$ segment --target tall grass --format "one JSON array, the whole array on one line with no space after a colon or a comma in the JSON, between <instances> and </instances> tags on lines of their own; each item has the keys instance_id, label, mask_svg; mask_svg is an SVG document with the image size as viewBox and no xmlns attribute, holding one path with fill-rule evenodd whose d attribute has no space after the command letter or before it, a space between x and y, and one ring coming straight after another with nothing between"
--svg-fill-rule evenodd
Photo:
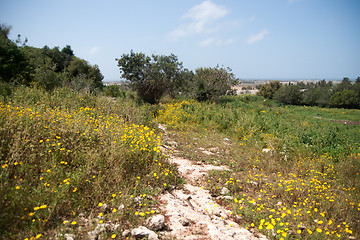
<instances>
[{"instance_id":1,"label":"tall grass","mask_svg":"<svg viewBox=\"0 0 360 240\"><path fill-rule=\"evenodd\" d=\"M14 90L10 101L0 103L0 160L1 164L0 181L0 238L6 239L43 237L48 238L59 231L77 233L82 228L82 233L92 226L83 225L79 216L94 218L102 211L98 206L107 203L111 210L111 214L102 215L101 222L111 219L122 226L109 235L117 234L127 226L142 222L149 215L159 211L156 207L154 198L148 198L144 196L155 195L163 190L179 184L176 169L168 164L160 150L161 135L152 128L150 118L146 116L146 110L129 99L115 100L89 94L79 95L67 89L58 89L51 93L45 92L39 89L19 88ZM138 204L133 199L140 197L148 204ZM120 205L122 211L117 211Z\"/></svg>"},{"instance_id":2,"label":"tall grass","mask_svg":"<svg viewBox=\"0 0 360 240\"><path fill-rule=\"evenodd\" d=\"M213 171L204 184L215 196L219 195L223 187L229 188L232 200L218 200L225 205L233 211L234 220L254 231L259 231L274 239L341 239L351 237L360 238L360 191L360 126L345 124L331 120L343 120L360 121L360 112L356 110L325 109L316 107L286 106L255 96L233 96L224 98L218 103L179 102L163 105L157 120L168 125L172 128L179 144L178 148L188 157L193 159L228 165L231 170L221 172ZM219 154L208 156L201 153L200 146L207 149L216 147Z\"/></svg>"}]
</instances>

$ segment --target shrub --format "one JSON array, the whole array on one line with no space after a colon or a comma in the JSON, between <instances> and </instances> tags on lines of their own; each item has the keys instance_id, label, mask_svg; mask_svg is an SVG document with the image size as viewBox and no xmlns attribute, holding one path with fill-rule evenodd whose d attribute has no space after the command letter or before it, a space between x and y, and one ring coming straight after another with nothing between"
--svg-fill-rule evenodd
<instances>
[{"instance_id":1,"label":"shrub","mask_svg":"<svg viewBox=\"0 0 360 240\"><path fill-rule=\"evenodd\" d=\"M301 95L300 88L296 85L289 85L281 88L275 92L274 97L273 95L274 100L278 101L284 104L299 105L301 102Z\"/></svg>"},{"instance_id":2,"label":"shrub","mask_svg":"<svg viewBox=\"0 0 360 240\"><path fill-rule=\"evenodd\" d=\"M342 90L344 91L339 91L334 94L330 99L330 105L335 107L348 108L360 108L360 104L359 100L358 95L354 90Z\"/></svg>"},{"instance_id":3,"label":"shrub","mask_svg":"<svg viewBox=\"0 0 360 240\"><path fill-rule=\"evenodd\" d=\"M231 87L237 83L237 80L234 75L229 68L225 69L218 66L215 68L200 68L196 69L194 79L194 94L196 99L200 101L204 101L209 100L213 101L224 95L235 94Z\"/></svg>"},{"instance_id":4,"label":"shrub","mask_svg":"<svg viewBox=\"0 0 360 240\"><path fill-rule=\"evenodd\" d=\"M259 90L258 95L260 95L266 98L271 99L273 98L274 94L277 90L281 88L281 85L279 81L269 81L271 82L261 85Z\"/></svg>"}]
</instances>

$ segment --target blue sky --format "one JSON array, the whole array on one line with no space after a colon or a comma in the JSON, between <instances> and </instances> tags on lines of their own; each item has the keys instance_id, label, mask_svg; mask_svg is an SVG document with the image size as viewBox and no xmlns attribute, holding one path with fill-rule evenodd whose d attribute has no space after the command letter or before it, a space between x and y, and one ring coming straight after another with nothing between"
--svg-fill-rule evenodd
<instances>
[{"instance_id":1,"label":"blue sky","mask_svg":"<svg viewBox=\"0 0 360 240\"><path fill-rule=\"evenodd\" d=\"M290 80L323 79L333 80L347 77L354 79L360 75L360 0L202 0L184 0L180 1L162 0L135 0L131 1L115 0L30 0L0 0L0 23L4 23L12 26L11 39L16 39L17 33L28 38L28 45L38 47L46 45L50 47L70 45L74 51L75 55L99 66L106 80L120 80L120 73L115 60L131 50L148 54L165 55L176 54L186 68L193 70L199 67L213 67L217 65L230 67L239 79L269 79Z\"/></svg>"}]
</instances>

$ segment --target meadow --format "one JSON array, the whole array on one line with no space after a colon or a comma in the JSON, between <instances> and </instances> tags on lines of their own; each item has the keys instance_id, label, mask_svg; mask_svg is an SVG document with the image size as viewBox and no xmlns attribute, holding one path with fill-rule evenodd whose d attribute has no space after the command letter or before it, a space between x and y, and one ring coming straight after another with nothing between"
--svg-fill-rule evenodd
<instances>
[{"instance_id":1,"label":"meadow","mask_svg":"<svg viewBox=\"0 0 360 240\"><path fill-rule=\"evenodd\" d=\"M0 156L1 162L0 187L0 239L47 239L59 233L73 234L80 239L86 238L88 232L100 224L111 222L119 226L115 231L103 233L103 238L120 238L122 231L134 225L139 225L149 216L159 212L154 196L164 191L181 185L182 180L178 178L175 167L168 164L164 155L160 152L161 134L154 129L145 109L134 102L123 99L115 100L102 96L80 95L67 89L59 89L51 93L38 89L19 87L14 93L10 101L0 102Z\"/></svg>"},{"instance_id":2,"label":"meadow","mask_svg":"<svg viewBox=\"0 0 360 240\"><path fill-rule=\"evenodd\" d=\"M167 141L157 127L157 123L165 124L169 130L167 137L177 141L177 154L195 161L229 166L231 171L212 171L201 185L211 191L214 196L219 196L225 186L232 198L217 201L231 210L233 219L253 232L260 232L272 239L340 239L360 237L360 175L360 124L343 124L340 120L360 122L360 110L351 110L281 105L261 97L248 95L223 97L217 103L188 100L164 100L158 105L140 104L128 95L114 99L99 95L79 94L65 88L56 89L50 93L40 89L18 87L8 99L2 99L0 106L0 206L0 239L46 239L60 233L73 233L80 239L86 237L86 233L102 223L119 224L118 229L102 233L104 238L121 239L122 231L144 223L148 217L158 213L162 213L156 198L162 192L181 187L184 182L179 176L175 167L167 162L167 156L161 149L161 145L167 145ZM214 154L206 155L199 149L216 149Z\"/></svg>"},{"instance_id":3,"label":"meadow","mask_svg":"<svg viewBox=\"0 0 360 240\"><path fill-rule=\"evenodd\" d=\"M359 238L360 221L359 217L360 209L359 187L360 181L360 125L346 124L336 120L360 121L360 110L329 109L313 107L293 106L280 105L272 101L255 96L226 96L218 103L201 103L193 101L172 102L162 105L158 112L157 121L170 126L175 139L180 143L177 147L180 155L194 160L229 166L230 171L212 171L203 186L211 191L214 196L221 196L221 190L226 187L232 200L226 199L218 201L232 211L233 217L239 224L254 232L260 232L272 239L355 239ZM203 154L202 149L217 149L211 154Z\"/></svg>"}]
</instances>

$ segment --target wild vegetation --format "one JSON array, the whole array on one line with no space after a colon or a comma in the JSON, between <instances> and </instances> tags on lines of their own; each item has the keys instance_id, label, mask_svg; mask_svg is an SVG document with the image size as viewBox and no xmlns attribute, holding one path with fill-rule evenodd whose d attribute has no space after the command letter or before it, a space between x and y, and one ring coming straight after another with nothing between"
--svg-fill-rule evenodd
<instances>
[{"instance_id":1,"label":"wild vegetation","mask_svg":"<svg viewBox=\"0 0 360 240\"><path fill-rule=\"evenodd\" d=\"M306 91L300 92L297 86L281 86L276 83L265 85L262 91L268 96L232 96L231 86L237 82L230 69L219 67L198 69L194 72L184 69L175 55L149 57L141 53L124 54L117 60L121 73L130 81L128 86L103 86L100 70L81 59L75 57L70 46L40 49L17 44L7 38L10 27L1 26L0 89L0 239L33 239L54 237L66 233L73 233L80 239L88 238L87 233L103 223L112 223L119 227L103 233L103 238L121 239L123 230L143 224L148 217L162 212L156 197L163 192L182 187L184 180L179 177L176 167L170 164L162 148L171 138L176 139L178 154L194 161L228 166L230 171L212 171L202 185L215 196L221 195L221 190L226 186L229 197L217 201L231 210L234 221L254 232L260 232L272 239L355 239L360 237L360 144L360 111L355 109L326 108L322 104L330 99L332 106L357 92L358 82L348 84L346 80L336 86L323 82L308 86ZM165 124L169 131L165 140L157 123ZM217 154L205 155L200 149L217 149ZM283 104L304 104L309 106L292 106ZM351 107L347 105L338 104L337 107Z\"/></svg>"},{"instance_id":2,"label":"wild vegetation","mask_svg":"<svg viewBox=\"0 0 360 240\"><path fill-rule=\"evenodd\" d=\"M306 84L302 82L300 82L295 85L291 84L282 86L279 81L271 81L260 86L259 95L269 99L274 99L283 104L327 107L342 108L351 108L360 109L360 76L352 83L350 79L345 77L339 84L335 84L331 81L327 81L323 80L318 82L311 82Z\"/></svg>"},{"instance_id":3,"label":"wild vegetation","mask_svg":"<svg viewBox=\"0 0 360 240\"><path fill-rule=\"evenodd\" d=\"M219 103L201 103L194 101L175 102L162 105L156 120L169 126L173 129L174 138L181 144L177 147L181 155L194 160L229 166L230 171L213 171L203 184L216 196L220 196L223 188L229 189L232 200L224 199L218 202L228 207L239 224L245 226L253 231L259 231L274 239L332 239L359 238L359 219L360 203L359 198L360 170L360 126L345 124L338 120L350 120L359 123L359 110L343 110L295 106L279 106L276 102L253 96L234 96L223 98ZM218 149L218 155L203 155L199 147L206 149Z\"/></svg>"}]
</instances>

